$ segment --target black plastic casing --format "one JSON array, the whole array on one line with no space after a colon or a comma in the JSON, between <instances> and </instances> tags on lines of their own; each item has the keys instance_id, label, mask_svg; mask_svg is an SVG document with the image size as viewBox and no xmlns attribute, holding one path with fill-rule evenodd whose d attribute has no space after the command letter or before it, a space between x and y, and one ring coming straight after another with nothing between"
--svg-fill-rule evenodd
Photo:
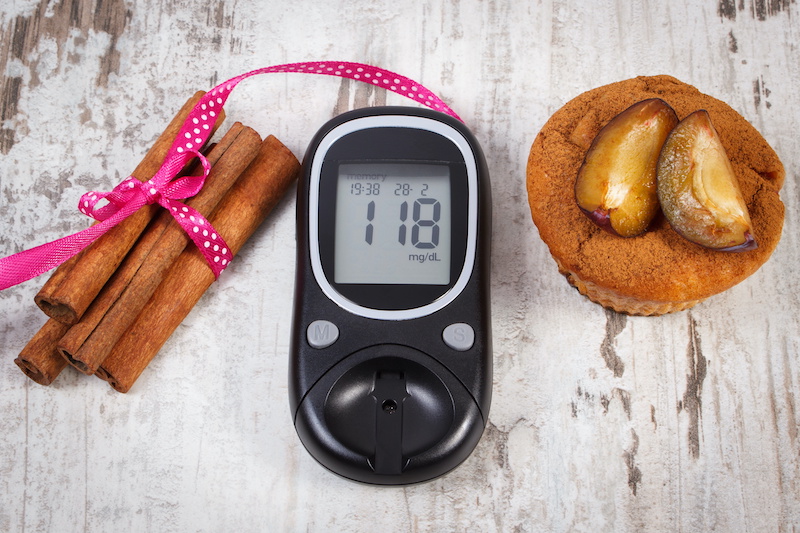
<instances>
[{"instance_id":1,"label":"black plastic casing","mask_svg":"<svg viewBox=\"0 0 800 533\"><path fill-rule=\"evenodd\" d=\"M477 140L462 123L447 115L423 108L379 107L346 112L324 125L312 140L305 155L297 195L297 259L289 373L290 406L296 430L304 446L317 461L335 473L352 480L379 485L403 485L430 480L448 472L465 460L477 445L487 422L492 392L492 357L490 291L491 196L487 165ZM465 138L474 156L478 176L477 199L477 226L474 261L468 283L453 301L441 309L422 317L399 320L369 319L344 309L324 293L312 270L309 236L309 206L312 160L323 138L335 127L357 118L378 115L420 116L444 123ZM309 326L319 319L335 324L340 332L335 343L322 349L311 347L306 337ZM452 349L443 341L443 331L449 324L469 324L476 334L471 348L463 352Z\"/></svg>"}]
</instances>

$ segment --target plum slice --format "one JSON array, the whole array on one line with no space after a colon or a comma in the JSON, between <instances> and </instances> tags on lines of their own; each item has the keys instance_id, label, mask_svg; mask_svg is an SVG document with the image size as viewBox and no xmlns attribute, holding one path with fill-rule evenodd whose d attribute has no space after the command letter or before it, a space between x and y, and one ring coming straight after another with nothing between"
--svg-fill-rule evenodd
<instances>
[{"instance_id":1,"label":"plum slice","mask_svg":"<svg viewBox=\"0 0 800 533\"><path fill-rule=\"evenodd\" d=\"M684 118L669 135L662 149L657 166L657 191L662 210L674 230L690 241L710 249L722 251L745 251L755 249L757 244L753 234L751 219L733 168L707 110L698 110Z\"/></svg>"},{"instance_id":2,"label":"plum slice","mask_svg":"<svg viewBox=\"0 0 800 533\"><path fill-rule=\"evenodd\" d=\"M659 209L656 180L656 166L662 146L670 132L678 122L676 112L662 99L654 98L635 103L618 115L602 128L593 141L579 170L575 186L575 198L580 209L595 223L613 234L625 237L633 237L645 232Z\"/></svg>"}]
</instances>

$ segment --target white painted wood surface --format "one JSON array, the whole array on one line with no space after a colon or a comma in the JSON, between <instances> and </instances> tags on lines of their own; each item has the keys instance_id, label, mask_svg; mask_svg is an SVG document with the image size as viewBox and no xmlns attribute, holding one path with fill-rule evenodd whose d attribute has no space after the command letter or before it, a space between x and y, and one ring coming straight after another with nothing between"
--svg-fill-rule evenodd
<instances>
[{"instance_id":1,"label":"white painted wood surface","mask_svg":"<svg viewBox=\"0 0 800 533\"><path fill-rule=\"evenodd\" d=\"M473 455L452 473L432 482L405 488L377 488L343 481L317 465L297 440L288 410L287 361L294 262L294 199L288 196L179 329L127 396L114 392L103 382L66 370L50 388L32 383L11 361L45 319L31 301L44 277L0 293L0 531L153 531L468 531L473 532L800 531L800 279L800 192L800 6L793 0L534 2L451 0L439 2L212 0L3 0L0 10L0 255L6 255L84 228L88 222L73 208L83 191L109 189L126 177L180 104L194 91L254 68L284 62L327 59L362 61L403 73L435 91L461 115L483 144L492 176L495 209L493 265L494 397L488 428ZM656 318L631 318L610 313L584 299L559 276L530 219L524 183L527 150L546 119L568 99L595 86L639 75L669 73L732 105L761 131L786 164L784 238L771 260L747 281L687 312ZM300 157L316 128L338 111L375 103L407 104L402 98L326 76L272 75L246 81L229 99L228 116L281 139Z\"/></svg>"}]
</instances>

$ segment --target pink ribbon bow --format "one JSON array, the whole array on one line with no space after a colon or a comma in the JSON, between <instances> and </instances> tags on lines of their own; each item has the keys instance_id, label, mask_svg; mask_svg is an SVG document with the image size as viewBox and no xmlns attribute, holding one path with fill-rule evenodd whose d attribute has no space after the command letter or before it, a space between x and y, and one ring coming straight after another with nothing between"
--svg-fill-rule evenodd
<instances>
[{"instance_id":1,"label":"pink ribbon bow","mask_svg":"<svg viewBox=\"0 0 800 533\"><path fill-rule=\"evenodd\" d=\"M0 259L0 291L33 278L59 265L82 250L142 206L156 202L168 210L202 253L217 279L231 261L233 255L223 239L200 213L180 201L200 192L211 166L199 151L211 135L212 127L232 90L243 80L258 74L284 72L293 72L337 76L372 84L403 95L431 108L461 119L431 91L407 77L376 67L359 63L322 61L318 62L284 64L254 70L221 83L205 94L191 111L174 141L161 167L151 180L142 182L133 177L129 177L108 193L88 192L80 198L79 211L101 222L82 231L13 255ZM188 161L196 157L202 162L203 174L198 176L177 177ZM108 202L97 208L101 200Z\"/></svg>"}]
</instances>

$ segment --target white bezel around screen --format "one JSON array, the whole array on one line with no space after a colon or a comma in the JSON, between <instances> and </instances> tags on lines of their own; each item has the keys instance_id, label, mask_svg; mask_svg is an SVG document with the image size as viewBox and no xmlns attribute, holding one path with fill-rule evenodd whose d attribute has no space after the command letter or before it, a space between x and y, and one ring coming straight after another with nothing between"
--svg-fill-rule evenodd
<instances>
[{"instance_id":1,"label":"white bezel around screen","mask_svg":"<svg viewBox=\"0 0 800 533\"><path fill-rule=\"evenodd\" d=\"M388 320L403 320L417 318L428 315L443 308L453 301L467 285L474 265L476 247L478 202L477 198L478 184L475 157L467 141L458 131L444 123L426 117L398 115L385 115L358 118L344 123L331 130L321 141L312 161L309 189L309 237L311 266L316 280L325 295L342 308L357 315L369 318ZM344 136L363 129L389 127L408 128L426 130L440 135L452 142L461 153L466 166L466 172L468 183L468 199L467 244L464 263L452 288L434 301L422 306L409 309L395 310L378 309L362 306L345 297L334 288L326 277L322 266L319 243L319 230L320 180L323 161L331 146Z\"/></svg>"}]
</instances>

